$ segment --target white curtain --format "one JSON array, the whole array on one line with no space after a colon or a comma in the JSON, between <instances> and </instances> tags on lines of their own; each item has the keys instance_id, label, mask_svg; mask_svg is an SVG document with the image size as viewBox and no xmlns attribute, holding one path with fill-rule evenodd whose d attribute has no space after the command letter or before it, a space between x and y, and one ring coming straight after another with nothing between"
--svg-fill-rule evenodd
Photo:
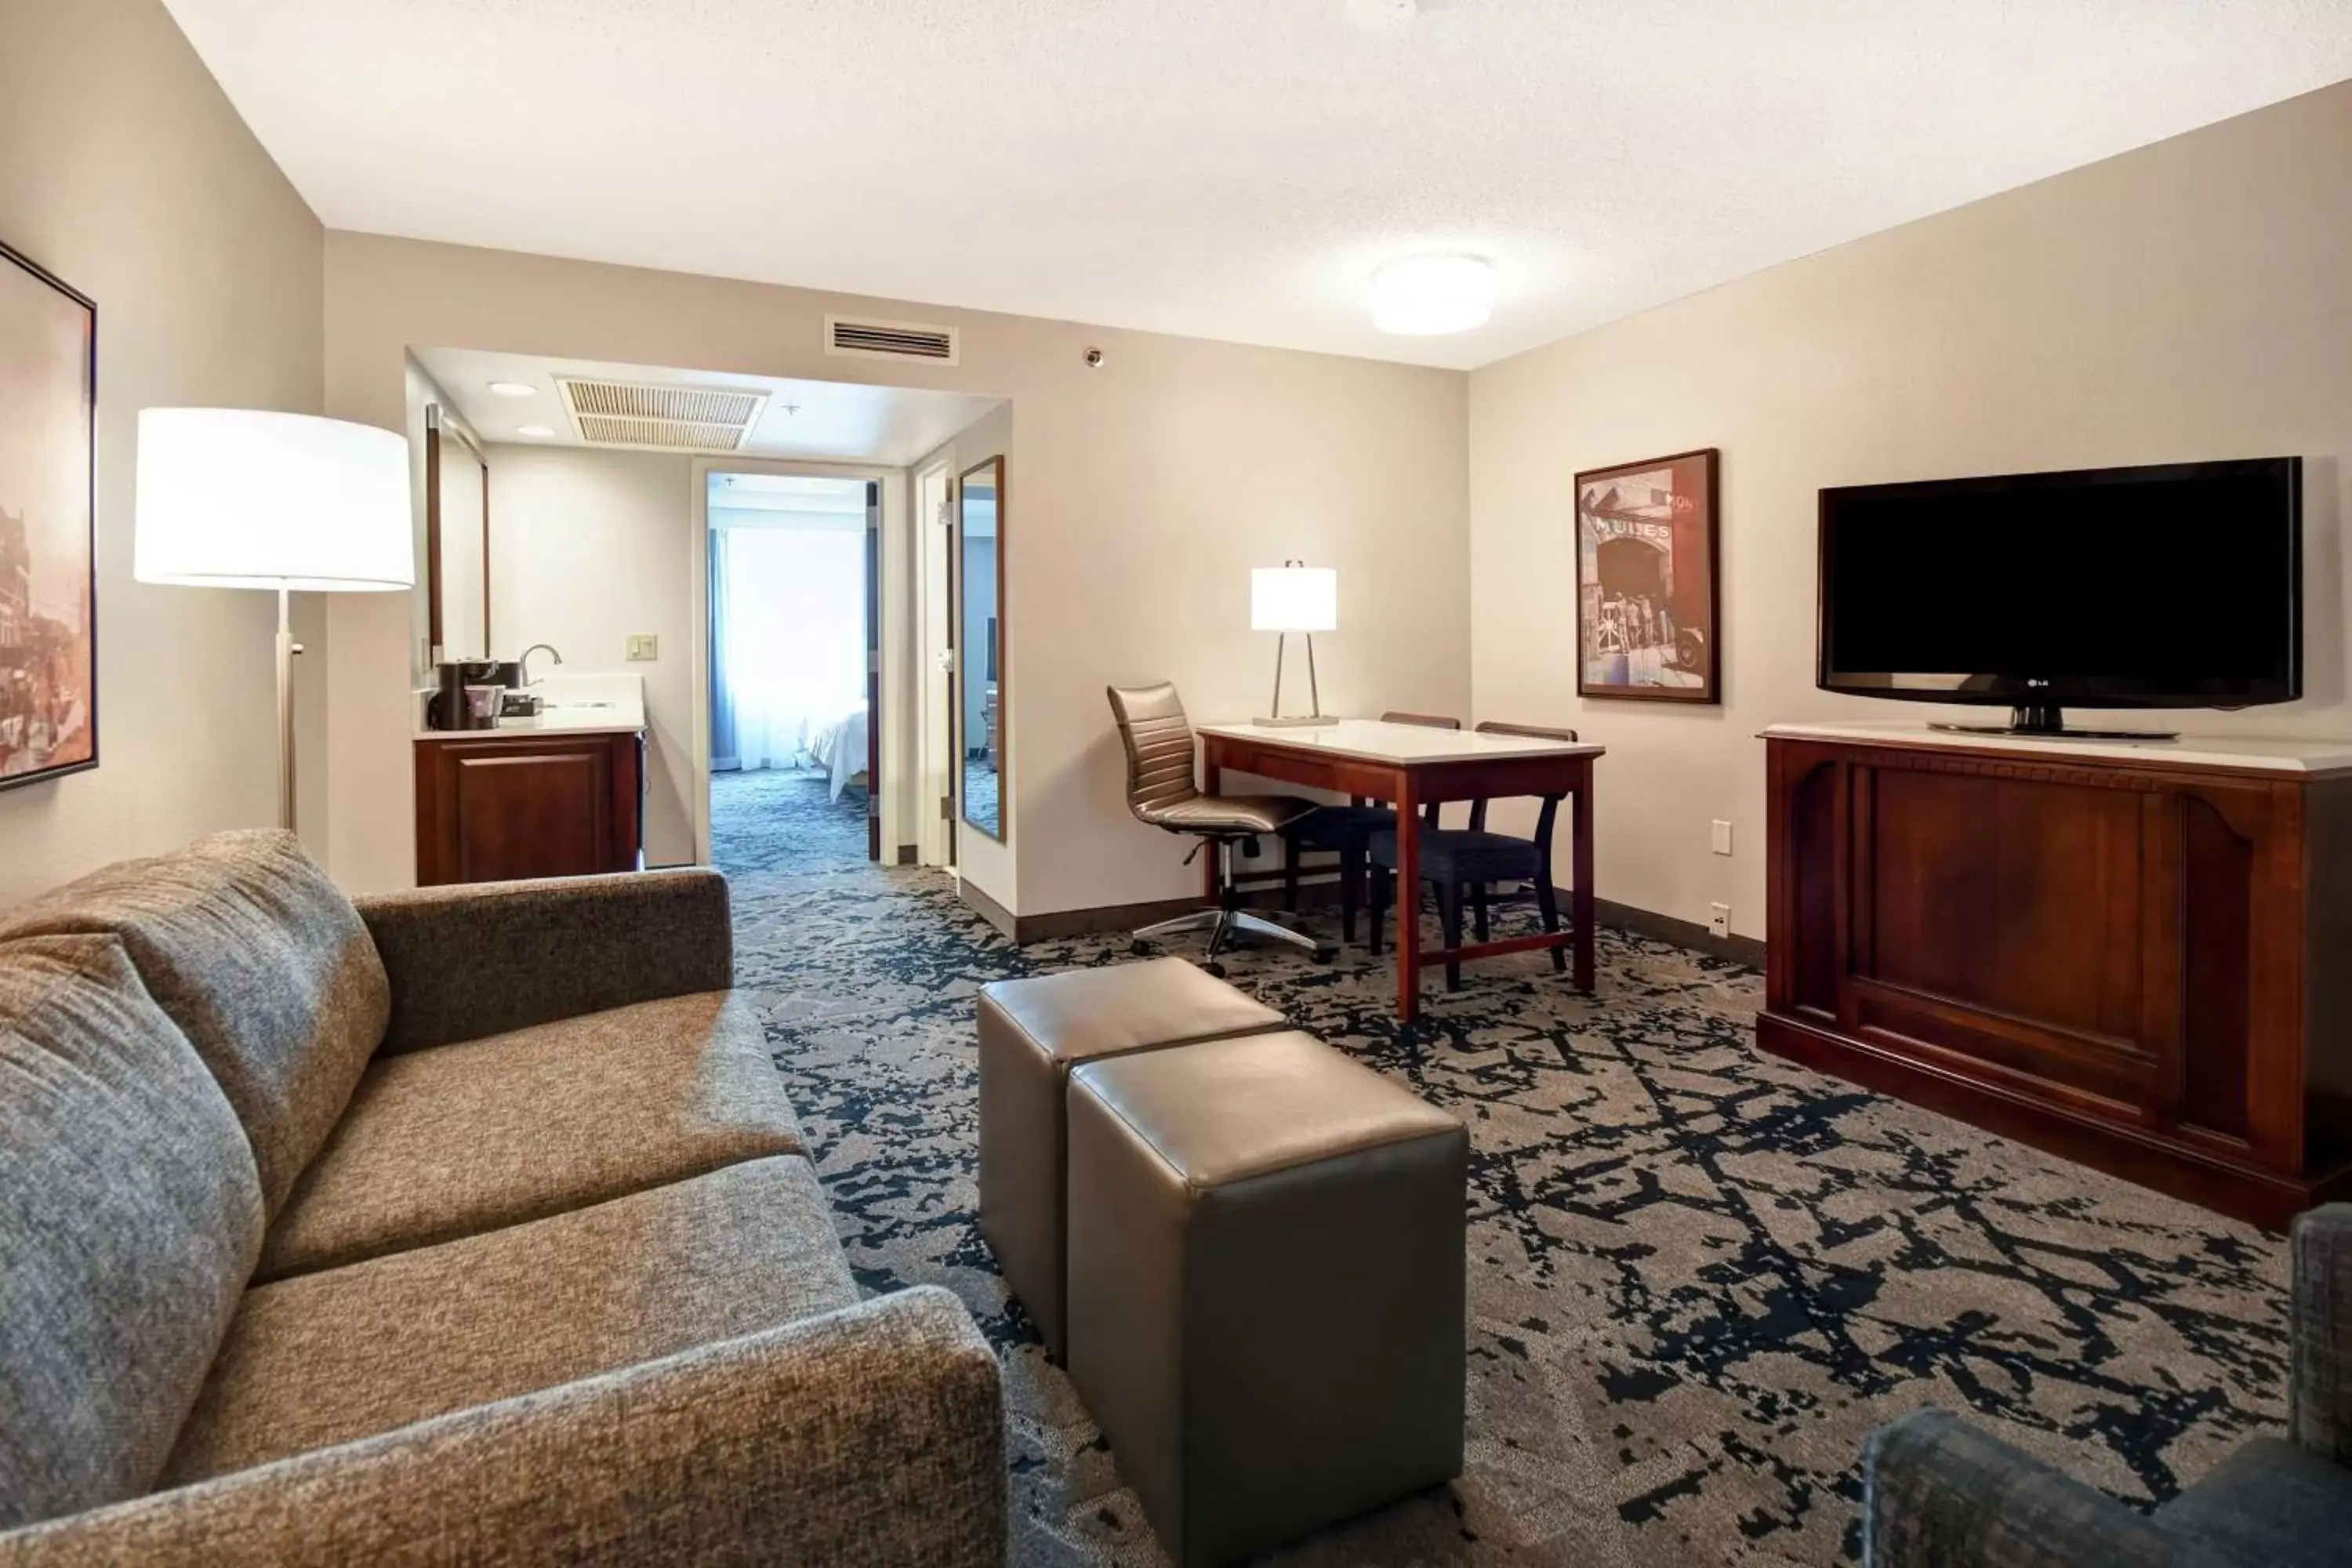
<instances>
[{"instance_id":1,"label":"white curtain","mask_svg":"<svg viewBox=\"0 0 2352 1568\"><path fill-rule=\"evenodd\" d=\"M864 537L862 519L834 527L742 527L725 529L723 608L714 637L734 720L734 753L743 769L794 766L802 763L815 734L865 706Z\"/></svg>"}]
</instances>

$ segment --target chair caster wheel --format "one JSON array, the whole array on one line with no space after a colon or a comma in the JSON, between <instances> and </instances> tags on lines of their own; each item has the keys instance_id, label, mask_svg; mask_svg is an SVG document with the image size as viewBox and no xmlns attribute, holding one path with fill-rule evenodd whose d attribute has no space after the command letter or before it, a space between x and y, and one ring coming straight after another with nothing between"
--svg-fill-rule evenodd
<instances>
[{"instance_id":1,"label":"chair caster wheel","mask_svg":"<svg viewBox=\"0 0 2352 1568\"><path fill-rule=\"evenodd\" d=\"M1139 957L1150 956L1152 950L1148 942L1139 939L1130 942L1129 951L1132 955Z\"/></svg>"},{"instance_id":2,"label":"chair caster wheel","mask_svg":"<svg viewBox=\"0 0 2352 1568\"><path fill-rule=\"evenodd\" d=\"M1212 959L1202 965L1204 972L1213 977L1224 978L1227 973L1224 965Z\"/></svg>"}]
</instances>

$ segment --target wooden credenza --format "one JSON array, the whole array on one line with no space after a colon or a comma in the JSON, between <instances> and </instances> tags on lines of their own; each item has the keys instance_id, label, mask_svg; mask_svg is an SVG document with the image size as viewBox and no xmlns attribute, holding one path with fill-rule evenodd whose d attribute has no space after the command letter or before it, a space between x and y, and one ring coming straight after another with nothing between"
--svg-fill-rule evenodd
<instances>
[{"instance_id":1,"label":"wooden credenza","mask_svg":"<svg viewBox=\"0 0 2352 1568\"><path fill-rule=\"evenodd\" d=\"M1768 984L1758 1035L1764 1049L2233 1215L2276 1228L2299 1210L2352 1191L2352 745L2129 745L1942 736L1921 726L1780 726L1768 731Z\"/></svg>"},{"instance_id":2,"label":"wooden credenza","mask_svg":"<svg viewBox=\"0 0 2352 1568\"><path fill-rule=\"evenodd\" d=\"M568 733L523 731L457 731L415 742L417 880L423 886L635 870L639 868L642 833L643 735L638 731Z\"/></svg>"}]
</instances>

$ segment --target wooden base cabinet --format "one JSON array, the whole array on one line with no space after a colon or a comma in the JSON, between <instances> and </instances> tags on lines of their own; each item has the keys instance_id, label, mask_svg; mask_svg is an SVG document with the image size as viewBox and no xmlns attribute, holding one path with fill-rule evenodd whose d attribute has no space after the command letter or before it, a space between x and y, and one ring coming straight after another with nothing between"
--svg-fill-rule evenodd
<instances>
[{"instance_id":1,"label":"wooden base cabinet","mask_svg":"<svg viewBox=\"0 0 2352 1568\"><path fill-rule=\"evenodd\" d=\"M417 879L423 886L636 870L641 866L643 739L641 732L564 734L478 731L415 742Z\"/></svg>"},{"instance_id":2,"label":"wooden base cabinet","mask_svg":"<svg viewBox=\"0 0 2352 1568\"><path fill-rule=\"evenodd\" d=\"M1768 732L1768 984L1758 1036L1764 1049L2267 1227L2352 1188L2352 776L2300 769L2167 765L2151 747L2126 761L2045 749L1790 737Z\"/></svg>"}]
</instances>

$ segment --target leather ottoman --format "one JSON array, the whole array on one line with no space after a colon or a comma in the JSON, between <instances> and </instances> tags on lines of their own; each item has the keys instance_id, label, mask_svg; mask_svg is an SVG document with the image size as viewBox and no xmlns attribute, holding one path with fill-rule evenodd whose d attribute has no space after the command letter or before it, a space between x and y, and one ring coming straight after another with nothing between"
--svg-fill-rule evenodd
<instances>
[{"instance_id":1,"label":"leather ottoman","mask_svg":"<svg viewBox=\"0 0 2352 1568\"><path fill-rule=\"evenodd\" d=\"M992 984L982 989L979 1005L979 1223L1010 1287L1038 1327L1053 1359L1065 1362L1066 1091L1070 1070L1088 1061L1190 1042L1282 1029L1285 1016L1181 958L1163 959Z\"/></svg>"},{"instance_id":2,"label":"leather ottoman","mask_svg":"<svg viewBox=\"0 0 2352 1568\"><path fill-rule=\"evenodd\" d=\"M1458 1121L1304 1033L1289 1032L1088 1063L1073 1072L1069 1092L1068 1371L1171 1556L1185 1565L1230 1562L1460 1474L1464 1447L1467 1131Z\"/></svg>"}]
</instances>

